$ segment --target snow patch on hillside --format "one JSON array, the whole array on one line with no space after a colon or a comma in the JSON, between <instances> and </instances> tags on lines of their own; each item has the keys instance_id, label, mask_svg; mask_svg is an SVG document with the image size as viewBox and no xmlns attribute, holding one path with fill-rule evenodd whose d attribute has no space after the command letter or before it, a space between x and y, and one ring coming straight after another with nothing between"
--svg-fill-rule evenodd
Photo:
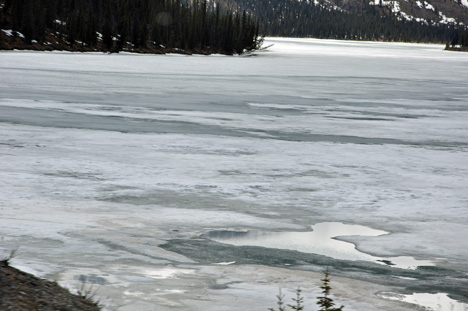
<instances>
[{"instance_id":1,"label":"snow patch on hillside","mask_svg":"<svg viewBox=\"0 0 468 311\"><path fill-rule=\"evenodd\" d=\"M434 5L433 7L430 3L429 3L426 1L424 1L424 7L426 10L430 10L435 11Z\"/></svg>"},{"instance_id":2,"label":"snow patch on hillside","mask_svg":"<svg viewBox=\"0 0 468 311\"><path fill-rule=\"evenodd\" d=\"M2 29L3 32L8 36L13 36L15 35L15 31L13 30L6 30ZM24 39L26 37L20 32L16 31L16 35L19 37Z\"/></svg>"},{"instance_id":3,"label":"snow patch on hillside","mask_svg":"<svg viewBox=\"0 0 468 311\"><path fill-rule=\"evenodd\" d=\"M397 1L373 0L369 2L370 5L383 6L390 8L391 12L395 14L399 20L416 21L421 23L428 24L427 20L423 18L419 18L406 13L406 12L401 11L400 3ZM458 22L454 17L448 17L439 11L438 14L441 21L432 21L432 23L449 24L457 24ZM419 1L415 1L416 5L421 9L424 9L436 12L435 6L426 1L423 2ZM468 8L468 0L461 0L463 5L466 5Z\"/></svg>"},{"instance_id":4,"label":"snow patch on hillside","mask_svg":"<svg viewBox=\"0 0 468 311\"><path fill-rule=\"evenodd\" d=\"M448 17L443 14L443 13L439 11L439 18L441 19L439 23L446 24L456 24L457 22L455 18Z\"/></svg>"},{"instance_id":5,"label":"snow patch on hillside","mask_svg":"<svg viewBox=\"0 0 468 311\"><path fill-rule=\"evenodd\" d=\"M372 5L377 5L389 7L391 9L392 13L400 13L401 11L400 5L398 1L391 1L377 0L372 1L369 3Z\"/></svg>"},{"instance_id":6,"label":"snow patch on hillside","mask_svg":"<svg viewBox=\"0 0 468 311\"><path fill-rule=\"evenodd\" d=\"M426 1L425 0L423 4L421 1L416 1L416 5L420 8L425 8L426 10L430 10L435 11L435 10L434 6L429 3Z\"/></svg>"},{"instance_id":7,"label":"snow patch on hillside","mask_svg":"<svg viewBox=\"0 0 468 311\"><path fill-rule=\"evenodd\" d=\"M3 32L8 36L13 36L13 31L11 30L4 30L2 29Z\"/></svg>"},{"instance_id":8,"label":"snow patch on hillside","mask_svg":"<svg viewBox=\"0 0 468 311\"><path fill-rule=\"evenodd\" d=\"M399 14L398 19L400 20L404 19L408 21L414 21L428 25L428 23L426 19L422 18L418 18L408 14L402 11Z\"/></svg>"},{"instance_id":9,"label":"snow patch on hillside","mask_svg":"<svg viewBox=\"0 0 468 311\"><path fill-rule=\"evenodd\" d=\"M423 18L418 18L402 11L401 10L399 2L395 1L387 1L375 0L370 2L370 5L377 5L386 6L390 8L392 12L396 15L399 20L414 21L415 21L426 24L427 26L428 22ZM419 0L415 3L422 9L423 5Z\"/></svg>"}]
</instances>

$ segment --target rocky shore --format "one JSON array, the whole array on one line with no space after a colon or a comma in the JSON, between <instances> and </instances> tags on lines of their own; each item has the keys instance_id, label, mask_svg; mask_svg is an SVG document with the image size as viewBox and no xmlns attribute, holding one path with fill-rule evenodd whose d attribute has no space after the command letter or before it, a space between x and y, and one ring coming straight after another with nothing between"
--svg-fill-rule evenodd
<instances>
[{"instance_id":1,"label":"rocky shore","mask_svg":"<svg viewBox=\"0 0 468 311\"><path fill-rule=\"evenodd\" d=\"M84 296L87 295L76 295L72 294L66 289L60 287L57 283L41 279L10 266L7 261L0 261L0 310L5 311L93 311L97 311L101 310L99 304Z\"/></svg>"}]
</instances>

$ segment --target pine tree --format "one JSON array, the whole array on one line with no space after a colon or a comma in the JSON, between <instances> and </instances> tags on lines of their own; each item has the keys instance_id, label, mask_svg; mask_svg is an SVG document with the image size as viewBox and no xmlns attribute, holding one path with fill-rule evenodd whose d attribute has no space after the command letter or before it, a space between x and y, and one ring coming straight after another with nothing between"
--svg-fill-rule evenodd
<instances>
[{"instance_id":1,"label":"pine tree","mask_svg":"<svg viewBox=\"0 0 468 311\"><path fill-rule=\"evenodd\" d=\"M113 44L113 33L111 23L112 17L110 5L110 1L107 1L106 3L104 15L104 20L102 28L102 42L106 51L110 52L112 50Z\"/></svg>"},{"instance_id":2,"label":"pine tree","mask_svg":"<svg viewBox=\"0 0 468 311\"><path fill-rule=\"evenodd\" d=\"M340 311L345 307L343 306L337 308L333 307L335 304L333 301L333 299L329 297L331 288L329 284L330 282L328 269L323 273L325 274L324 279L320 280L322 281L322 286L319 286L321 287L323 296L321 296L317 297L317 303L320 307L321 308L317 311Z\"/></svg>"},{"instance_id":3,"label":"pine tree","mask_svg":"<svg viewBox=\"0 0 468 311\"><path fill-rule=\"evenodd\" d=\"M463 47L468 47L468 29L467 32L466 30L462 39L462 43L461 43Z\"/></svg>"},{"instance_id":4,"label":"pine tree","mask_svg":"<svg viewBox=\"0 0 468 311\"><path fill-rule=\"evenodd\" d=\"M293 310L300 311L304 311L303 298L301 294L302 290L299 288L297 288L296 291L296 297L291 299L293 300L295 304L291 305L287 305Z\"/></svg>"},{"instance_id":5,"label":"pine tree","mask_svg":"<svg viewBox=\"0 0 468 311\"><path fill-rule=\"evenodd\" d=\"M284 294L282 294L281 289L279 289L279 293L280 294L276 295L277 301L277 311L281 311L286 311L285 304L283 300L284 298ZM274 308L270 308L267 310L272 311L276 311Z\"/></svg>"}]
</instances>

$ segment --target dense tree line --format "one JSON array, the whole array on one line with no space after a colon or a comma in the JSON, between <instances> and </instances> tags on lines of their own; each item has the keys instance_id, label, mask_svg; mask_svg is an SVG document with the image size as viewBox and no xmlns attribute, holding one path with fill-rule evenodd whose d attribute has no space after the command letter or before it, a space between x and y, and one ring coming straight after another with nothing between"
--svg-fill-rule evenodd
<instances>
[{"instance_id":1,"label":"dense tree line","mask_svg":"<svg viewBox=\"0 0 468 311\"><path fill-rule=\"evenodd\" d=\"M451 43L447 43L447 49L455 49L468 50L468 30L464 31L457 31L450 42Z\"/></svg>"},{"instance_id":2,"label":"dense tree line","mask_svg":"<svg viewBox=\"0 0 468 311\"><path fill-rule=\"evenodd\" d=\"M197 0L186 2L179 0L3 0L0 15L0 28L11 29L24 35L26 43L57 44L67 49L82 50L101 50L115 52L124 50L141 51L178 51L209 53L216 52L229 54L238 53L257 48L260 41L258 21L246 12L233 12L222 8L214 2L207 2L207 0Z\"/></svg>"},{"instance_id":3,"label":"dense tree line","mask_svg":"<svg viewBox=\"0 0 468 311\"><path fill-rule=\"evenodd\" d=\"M349 2L351 1L335 0L337 5L346 8L346 10L334 8L327 1L321 0L316 1L311 0L226 0L231 7L239 6L257 15L261 21L261 28L267 36L307 37L355 40L399 41L410 42L437 42L446 43L454 36L454 26L446 25L434 25L413 21L408 21L403 18L399 18L390 12L385 6L371 5L368 0Z\"/></svg>"}]
</instances>

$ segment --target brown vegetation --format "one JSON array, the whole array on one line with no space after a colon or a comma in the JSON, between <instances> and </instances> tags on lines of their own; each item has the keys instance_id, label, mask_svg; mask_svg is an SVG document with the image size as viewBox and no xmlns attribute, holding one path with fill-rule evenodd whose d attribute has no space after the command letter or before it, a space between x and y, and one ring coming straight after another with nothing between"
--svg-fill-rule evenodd
<instances>
[{"instance_id":1,"label":"brown vegetation","mask_svg":"<svg viewBox=\"0 0 468 311\"><path fill-rule=\"evenodd\" d=\"M41 279L12 267L8 264L8 260L2 260L0 263L0 310L5 311L93 311L97 311L101 310L98 303L91 300L83 296L74 295L54 282Z\"/></svg>"}]
</instances>

